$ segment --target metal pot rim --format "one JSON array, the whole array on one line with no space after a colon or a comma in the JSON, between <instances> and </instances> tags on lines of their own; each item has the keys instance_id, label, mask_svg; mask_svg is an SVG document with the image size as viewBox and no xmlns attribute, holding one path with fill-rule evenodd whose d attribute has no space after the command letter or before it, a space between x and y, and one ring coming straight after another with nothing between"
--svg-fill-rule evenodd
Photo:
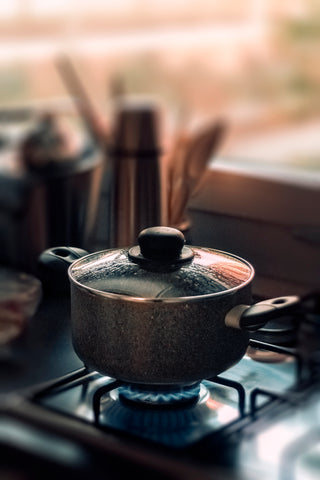
<instances>
[{"instance_id":1,"label":"metal pot rim","mask_svg":"<svg viewBox=\"0 0 320 480\"><path fill-rule=\"evenodd\" d=\"M214 251L223 255L227 255L247 265L251 272L249 278L239 285L222 291L201 295L169 297L145 297L126 295L121 293L117 293L104 291L85 285L74 278L72 274L72 270L85 259L101 254L119 250L119 251L124 249L108 249L88 254L72 263L68 269L69 282L81 290L86 292L92 295L102 297L129 302L137 302L154 304L155 303L172 303L199 302L217 298L233 294L250 284L255 276L255 271L251 263L241 257L231 253L216 249L212 249L205 247L200 247L192 245L191 248L205 249Z\"/></svg>"}]
</instances>

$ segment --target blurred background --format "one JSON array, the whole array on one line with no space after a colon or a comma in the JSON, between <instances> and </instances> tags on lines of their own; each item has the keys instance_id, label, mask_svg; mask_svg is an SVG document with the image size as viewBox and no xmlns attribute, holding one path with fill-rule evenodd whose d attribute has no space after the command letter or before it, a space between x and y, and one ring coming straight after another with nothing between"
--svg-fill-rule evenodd
<instances>
[{"instance_id":1,"label":"blurred background","mask_svg":"<svg viewBox=\"0 0 320 480\"><path fill-rule=\"evenodd\" d=\"M151 194L133 209L132 202L142 190L141 184L130 183L124 167L125 188L119 189L119 204L110 199L120 172L110 174L110 135L116 101L128 95L155 97L161 106L161 180L161 222L184 230L190 243L215 247L238 254L252 262L261 276L284 278L294 284L307 284L309 289L319 284L320 104L320 72L318 59L320 48L320 3L316 0L230 0L224 1L200 0L188 2L180 0L89 0L2 0L0 6L0 261L26 269L34 266L38 254L46 248L57 245L73 245L90 250L109 248L116 223L125 230L130 223L140 230L137 218L129 218L133 210L141 212L150 202ZM207 144L197 155L191 153L198 133ZM93 138L103 149L96 152L89 146ZM221 141L215 127L222 123L225 128ZM203 125L211 125L208 140ZM195 137L184 138L191 130L196 132ZM179 147L185 143L184 153L179 157ZM127 200L126 215L121 204ZM135 184L130 194L127 186Z\"/></svg>"},{"instance_id":2,"label":"blurred background","mask_svg":"<svg viewBox=\"0 0 320 480\"><path fill-rule=\"evenodd\" d=\"M60 54L69 55L97 109L108 119L111 98L119 92L158 94L166 104L169 127L180 122L197 123L209 118L224 117L229 121L229 133L223 145L222 153L232 161L281 163L288 168L301 169L313 172L319 168L320 136L320 71L318 67L318 54L320 46L320 6L318 0L261 0L225 1L199 0L195 2L185 2L181 0L121 0L115 1L85 0L3 0L0 4L0 106L4 109L12 106L51 104L72 108L72 103L56 67L56 59ZM2 126L7 120L2 112Z\"/></svg>"}]
</instances>

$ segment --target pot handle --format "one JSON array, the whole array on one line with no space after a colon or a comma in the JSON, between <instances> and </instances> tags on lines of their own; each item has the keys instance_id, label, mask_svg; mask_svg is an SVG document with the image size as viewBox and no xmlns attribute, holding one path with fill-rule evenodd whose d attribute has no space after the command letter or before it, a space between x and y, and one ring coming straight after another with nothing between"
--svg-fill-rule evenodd
<instances>
[{"instance_id":1,"label":"pot handle","mask_svg":"<svg viewBox=\"0 0 320 480\"><path fill-rule=\"evenodd\" d=\"M228 327L253 331L257 330L265 325L269 321L287 314L297 309L301 303L300 297L296 296L283 296L265 300L252 305L237 305L228 312L225 318L225 323Z\"/></svg>"},{"instance_id":2,"label":"pot handle","mask_svg":"<svg viewBox=\"0 0 320 480\"><path fill-rule=\"evenodd\" d=\"M88 254L88 251L75 247L58 246L44 251L38 258L38 274L43 284L47 289L57 291L69 291L70 287L68 275L68 268L74 261Z\"/></svg>"}]
</instances>

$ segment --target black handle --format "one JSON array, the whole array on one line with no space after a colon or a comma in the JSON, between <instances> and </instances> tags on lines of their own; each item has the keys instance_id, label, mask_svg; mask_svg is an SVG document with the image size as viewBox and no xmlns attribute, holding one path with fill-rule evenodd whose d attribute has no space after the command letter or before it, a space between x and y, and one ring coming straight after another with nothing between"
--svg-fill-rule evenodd
<instances>
[{"instance_id":1,"label":"black handle","mask_svg":"<svg viewBox=\"0 0 320 480\"><path fill-rule=\"evenodd\" d=\"M144 268L157 271L161 270L165 271L169 271L173 268L178 268L183 264L192 260L194 255L191 248L184 246L185 240L183 233L176 229L169 227L159 226L145 229L140 233L138 239L139 245L132 247L129 251L129 258L134 262L139 264Z\"/></svg>"},{"instance_id":2,"label":"black handle","mask_svg":"<svg viewBox=\"0 0 320 480\"><path fill-rule=\"evenodd\" d=\"M284 297L278 297L262 301L251 306L245 305L239 305L230 310L227 314L225 320L225 324L230 327L252 331L260 329L269 321L280 317L299 309L301 302L300 296L286 296Z\"/></svg>"},{"instance_id":3,"label":"black handle","mask_svg":"<svg viewBox=\"0 0 320 480\"><path fill-rule=\"evenodd\" d=\"M69 291L68 268L74 261L88 254L88 251L75 247L55 247L44 251L38 258L38 270L39 276L45 288L57 291Z\"/></svg>"}]
</instances>

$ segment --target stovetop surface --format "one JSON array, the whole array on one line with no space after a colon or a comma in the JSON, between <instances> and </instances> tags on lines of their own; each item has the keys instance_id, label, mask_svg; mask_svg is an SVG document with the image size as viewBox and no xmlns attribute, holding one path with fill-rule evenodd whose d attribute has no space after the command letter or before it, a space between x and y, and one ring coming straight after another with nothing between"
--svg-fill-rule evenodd
<instances>
[{"instance_id":1,"label":"stovetop surface","mask_svg":"<svg viewBox=\"0 0 320 480\"><path fill-rule=\"evenodd\" d=\"M283 393L294 384L296 364L291 358L281 364L266 365L256 362L246 355L239 363L219 377L216 381L230 380L227 385L206 380L202 381L198 399L182 405L156 406L142 406L133 402L124 402L119 399L119 390L123 387L112 388L114 380L93 372L89 385L85 382L80 383L69 390L65 388L56 388L39 400L40 404L67 415L74 415L87 422L91 423L95 422L93 403L94 394L98 388L110 386L111 390L102 396L100 408L101 412L98 422L100 427L105 427L123 432L141 439L145 439L174 448L192 445L211 433L220 429L249 411L249 400L251 391L259 385L279 393ZM239 393L233 386L232 381L240 383L245 391L245 405L239 407Z\"/></svg>"},{"instance_id":2,"label":"stovetop surface","mask_svg":"<svg viewBox=\"0 0 320 480\"><path fill-rule=\"evenodd\" d=\"M0 430L1 451L5 458L0 460L0 471L16 472L17 457L23 466L25 479L34 478L35 471L57 478L62 472L74 473L76 478L86 478L93 473L98 478L123 478L123 472L151 472L154 478L204 478L247 480L259 478L263 480L316 480L320 474L319 454L320 436L320 387L318 383L296 388L299 365L296 356L275 354L257 348L254 342L240 362L217 378L204 380L201 389L200 406L196 411L193 405L184 406L185 411L170 409L163 414L156 409L150 409L145 413L135 407L118 404L119 383L95 372L88 372L74 353L71 342L69 316L69 297L57 302L55 298L46 299L25 335L3 353L1 365ZM91 406L97 387L106 387L99 404L98 423ZM67 378L61 382L61 377L74 371ZM74 388L68 387L71 378ZM31 475L26 474L30 466Z\"/></svg>"},{"instance_id":3,"label":"stovetop surface","mask_svg":"<svg viewBox=\"0 0 320 480\"><path fill-rule=\"evenodd\" d=\"M113 394L119 387L119 382L85 370L76 372L73 388L69 389L69 382L50 382L49 387L31 390L28 395L16 398L16 404L8 407L9 416L3 418L0 424L0 442L30 453L38 460L39 455L48 462L61 463L64 469L81 469L88 474L93 466L95 475L100 479L101 467L109 456L123 462L117 471L129 465L154 469L161 478L185 478L187 468L191 476L197 472L197 478L211 478L240 479L277 479L315 480L319 478L320 466L319 461L320 389L314 387L302 392L295 392L288 402L285 395L294 385L296 361L288 360L278 364L261 364L246 356L223 376L230 381L241 378L246 392L245 411L241 414L238 410L238 392L231 387L208 381L202 382L210 394L203 400L207 410L200 409L201 420L197 429L198 415L188 415L181 421L181 409L168 411L159 415L159 411L150 410L144 415L123 416L113 409L112 419L116 423L110 425L105 419L103 413L110 398L108 393L103 396L99 425L95 424L93 412L89 405L95 391L102 386L109 386ZM253 392L261 387L261 391L273 392L274 398L262 395L257 402L255 414L251 410L250 400ZM150 421L150 412L156 415L157 430ZM157 432L155 437L142 434L143 430ZM89 388L82 389L90 376ZM291 468L292 477L287 475ZM114 474L109 478L119 478ZM180 438L178 428L182 429ZM135 425L130 425L129 418ZM94 448L94 456L90 451ZM119 425L123 420L125 425Z\"/></svg>"}]
</instances>

